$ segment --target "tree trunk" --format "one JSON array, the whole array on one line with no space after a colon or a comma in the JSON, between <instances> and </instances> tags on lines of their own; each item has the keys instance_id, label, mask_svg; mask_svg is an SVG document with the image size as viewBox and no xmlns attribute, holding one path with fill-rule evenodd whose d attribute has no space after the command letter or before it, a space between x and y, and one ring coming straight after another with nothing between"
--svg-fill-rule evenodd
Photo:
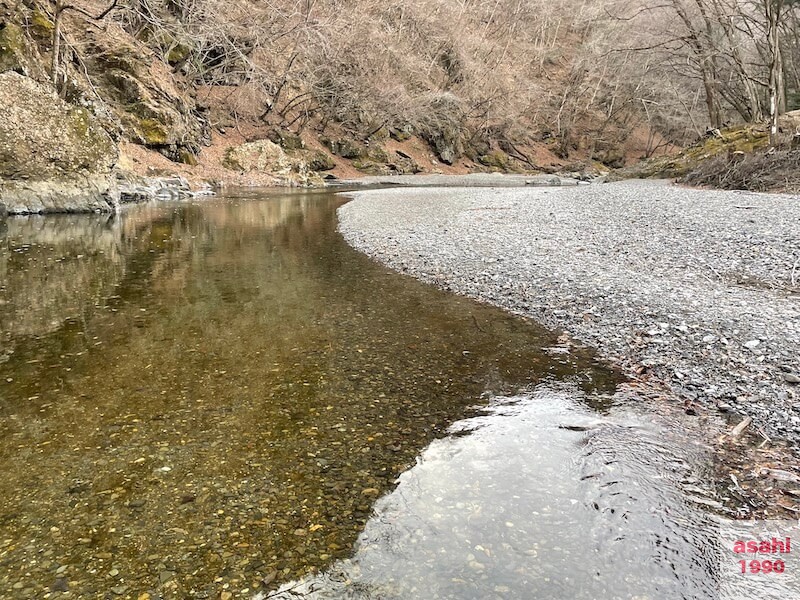
<instances>
[{"instance_id":1,"label":"tree trunk","mask_svg":"<svg viewBox=\"0 0 800 600\"><path fill-rule=\"evenodd\" d=\"M746 122L759 123L763 118L762 101L760 92L751 75L746 58L744 57L733 27L734 15L730 14L730 10L738 10L740 18L744 18L741 7L735 2L736 9L730 9L726 12L725 8L718 0L714 0L714 7L717 13L719 24L725 34L733 64L736 68L737 74L742 86L742 91L747 107L741 107L734 103L734 107Z\"/></svg>"},{"instance_id":2,"label":"tree trunk","mask_svg":"<svg viewBox=\"0 0 800 600\"><path fill-rule=\"evenodd\" d=\"M709 73L707 69L703 68L703 81L706 97L706 101L710 124L712 128L717 129L722 126L722 122L721 109L715 82L713 74Z\"/></svg>"},{"instance_id":3,"label":"tree trunk","mask_svg":"<svg viewBox=\"0 0 800 600\"><path fill-rule=\"evenodd\" d=\"M710 31L711 25L706 13L702 2L696 0L696 4L705 18L704 22L707 28L705 32L696 25L683 3L679 0L672 0L671 4L677 15L683 23L687 31L686 42L693 52L703 82L710 125L713 129L720 128L722 124L722 117L721 104L719 98L717 65L714 57L715 49L709 44L713 39L713 32Z\"/></svg>"},{"instance_id":4,"label":"tree trunk","mask_svg":"<svg viewBox=\"0 0 800 600\"><path fill-rule=\"evenodd\" d=\"M778 125L778 118L783 109L784 88L783 65L780 42L780 19L784 0L765 0L765 14L767 22L767 32L770 60L769 93L770 125L770 143L773 147L777 143Z\"/></svg>"},{"instance_id":5,"label":"tree trunk","mask_svg":"<svg viewBox=\"0 0 800 600\"><path fill-rule=\"evenodd\" d=\"M63 11L63 0L56 0L54 11L54 26L52 42L52 52L51 75L53 85L58 93L60 90L60 66L62 17Z\"/></svg>"}]
</instances>

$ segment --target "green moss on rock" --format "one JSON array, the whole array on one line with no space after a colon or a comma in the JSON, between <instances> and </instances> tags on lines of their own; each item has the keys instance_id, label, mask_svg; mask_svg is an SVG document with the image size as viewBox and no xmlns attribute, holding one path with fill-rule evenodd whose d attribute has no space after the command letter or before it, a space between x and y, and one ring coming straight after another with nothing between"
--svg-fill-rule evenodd
<instances>
[{"instance_id":1,"label":"green moss on rock","mask_svg":"<svg viewBox=\"0 0 800 600\"><path fill-rule=\"evenodd\" d=\"M509 158L507 154L499 150L495 150L478 157L478 161L485 166L486 166L495 170L504 171L509 171Z\"/></svg>"},{"instance_id":2,"label":"green moss on rock","mask_svg":"<svg viewBox=\"0 0 800 600\"><path fill-rule=\"evenodd\" d=\"M151 118L144 118L139 123L139 128L146 145L156 146L168 144L169 139L169 134L163 124L156 120Z\"/></svg>"},{"instance_id":3,"label":"green moss on rock","mask_svg":"<svg viewBox=\"0 0 800 600\"><path fill-rule=\"evenodd\" d=\"M393 128L389 130L389 134L391 138L399 142L403 142L408 140L412 137L413 133L413 128L408 126L403 128Z\"/></svg>"},{"instance_id":4,"label":"green moss on rock","mask_svg":"<svg viewBox=\"0 0 800 600\"><path fill-rule=\"evenodd\" d=\"M138 77L145 67L144 58L140 56L136 50L127 46L122 46L118 48L106 48L92 57L106 70L117 69L134 76Z\"/></svg>"},{"instance_id":5,"label":"green moss on rock","mask_svg":"<svg viewBox=\"0 0 800 600\"><path fill-rule=\"evenodd\" d=\"M363 173L370 175L388 175L392 174L392 170L388 165L374 162L369 160L358 159L353 161L352 166Z\"/></svg>"},{"instance_id":6,"label":"green moss on rock","mask_svg":"<svg viewBox=\"0 0 800 600\"><path fill-rule=\"evenodd\" d=\"M180 163L185 164L190 166L194 166L198 165L198 161L196 156L192 152L184 148L178 149L178 158Z\"/></svg>"},{"instance_id":7,"label":"green moss on rock","mask_svg":"<svg viewBox=\"0 0 800 600\"><path fill-rule=\"evenodd\" d=\"M186 60L193 50L190 46L183 44L177 44L168 51L165 58L170 65L175 65Z\"/></svg>"},{"instance_id":8,"label":"green moss on rock","mask_svg":"<svg viewBox=\"0 0 800 600\"><path fill-rule=\"evenodd\" d=\"M331 153L347 159L357 159L367 157L367 150L362 144L350 139L344 138L339 140L323 139L322 142L331 152Z\"/></svg>"},{"instance_id":9,"label":"green moss on rock","mask_svg":"<svg viewBox=\"0 0 800 600\"><path fill-rule=\"evenodd\" d=\"M32 12L30 21L31 25L31 32L37 39L50 41L52 37L55 27L54 23L46 13L40 9L37 8Z\"/></svg>"},{"instance_id":10,"label":"green moss on rock","mask_svg":"<svg viewBox=\"0 0 800 600\"><path fill-rule=\"evenodd\" d=\"M677 155L649 159L617 171L611 176L610 180L629 178L676 178L681 177L696 169L704 162L718 156L735 152L742 152L749 154L768 147L769 143L769 134L764 126L748 124L722 130L719 135L705 138Z\"/></svg>"},{"instance_id":11,"label":"green moss on rock","mask_svg":"<svg viewBox=\"0 0 800 600\"><path fill-rule=\"evenodd\" d=\"M305 149L305 143L300 136L283 129L273 129L267 134L267 138L274 143L289 151L297 151Z\"/></svg>"},{"instance_id":12,"label":"green moss on rock","mask_svg":"<svg viewBox=\"0 0 800 600\"><path fill-rule=\"evenodd\" d=\"M371 145L367 150L366 157L370 160L377 163L387 163L390 159L388 154L381 146Z\"/></svg>"},{"instance_id":13,"label":"green moss on rock","mask_svg":"<svg viewBox=\"0 0 800 600\"><path fill-rule=\"evenodd\" d=\"M372 141L381 142L385 142L390 138L391 134L390 130L385 126L380 128L371 135L369 139Z\"/></svg>"},{"instance_id":14,"label":"green moss on rock","mask_svg":"<svg viewBox=\"0 0 800 600\"><path fill-rule=\"evenodd\" d=\"M332 157L324 152L318 151L313 153L309 159L308 164L309 168L314 171L328 171L334 169L336 165Z\"/></svg>"},{"instance_id":15,"label":"green moss on rock","mask_svg":"<svg viewBox=\"0 0 800 600\"><path fill-rule=\"evenodd\" d=\"M0 23L0 72L14 70L19 71L23 70L23 63L27 45L25 40L24 31L12 22Z\"/></svg>"}]
</instances>

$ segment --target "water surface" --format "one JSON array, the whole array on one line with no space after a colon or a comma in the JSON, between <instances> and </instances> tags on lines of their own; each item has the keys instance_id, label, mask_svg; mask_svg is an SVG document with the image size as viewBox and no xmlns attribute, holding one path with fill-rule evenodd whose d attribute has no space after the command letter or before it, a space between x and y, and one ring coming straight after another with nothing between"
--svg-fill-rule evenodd
<instances>
[{"instance_id":1,"label":"water surface","mask_svg":"<svg viewBox=\"0 0 800 600\"><path fill-rule=\"evenodd\" d=\"M693 470L701 464L686 459L693 442L625 406L616 406L601 417L586 406L587 395L571 386L543 385L522 395L494 398L483 415L454 423L449 437L434 441L420 456L416 465L401 476L398 487L377 502L374 514L359 537L353 557L338 562L323 573L289 583L266 598L288 600L293 598L366 600L370 599L485 600L523 599L604 600L656 599L719 600L719 563L716 522L684 491L698 481Z\"/></svg>"},{"instance_id":2,"label":"water surface","mask_svg":"<svg viewBox=\"0 0 800 600\"><path fill-rule=\"evenodd\" d=\"M620 378L583 351L560 352L558 335L505 312L442 292L386 270L349 248L335 231L335 208L345 200L330 195L280 192L189 203L140 206L118 215L11 218L0 238L0 558L0 596L7 598L59 597L102 598L217 598L222 593L244 598L295 581L350 557L376 503L433 440L443 437L452 423L472 415L491 398L513 395L544 382L564 382L602 406ZM539 474L537 484L547 489L554 477L573 477L567 472ZM551 510L565 502L563 488L551 488Z\"/></svg>"}]
</instances>

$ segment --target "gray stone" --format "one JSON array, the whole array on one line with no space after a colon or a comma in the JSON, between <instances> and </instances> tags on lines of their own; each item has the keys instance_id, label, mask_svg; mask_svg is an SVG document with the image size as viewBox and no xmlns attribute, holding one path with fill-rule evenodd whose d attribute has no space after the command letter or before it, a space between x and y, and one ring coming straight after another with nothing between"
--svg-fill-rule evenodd
<instances>
[{"instance_id":1,"label":"gray stone","mask_svg":"<svg viewBox=\"0 0 800 600\"><path fill-rule=\"evenodd\" d=\"M118 159L118 147L88 109L68 104L58 97L54 90L16 72L0 73L0 203L4 204L10 214L113 211L118 203L118 194L111 173Z\"/></svg>"},{"instance_id":2,"label":"gray stone","mask_svg":"<svg viewBox=\"0 0 800 600\"><path fill-rule=\"evenodd\" d=\"M165 570L159 574L159 581L163 584L168 582L174 578L175 577L175 573L171 571Z\"/></svg>"},{"instance_id":3,"label":"gray stone","mask_svg":"<svg viewBox=\"0 0 800 600\"><path fill-rule=\"evenodd\" d=\"M55 580L51 586L51 591L56 592L68 592L69 590L68 580L64 577L60 577L55 579Z\"/></svg>"}]
</instances>

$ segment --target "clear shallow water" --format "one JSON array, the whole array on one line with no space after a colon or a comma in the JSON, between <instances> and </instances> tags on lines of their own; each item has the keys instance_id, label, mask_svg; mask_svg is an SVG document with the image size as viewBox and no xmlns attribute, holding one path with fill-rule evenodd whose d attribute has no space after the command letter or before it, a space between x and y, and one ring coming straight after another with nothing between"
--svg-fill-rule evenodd
<instances>
[{"instance_id":1,"label":"clear shallow water","mask_svg":"<svg viewBox=\"0 0 800 600\"><path fill-rule=\"evenodd\" d=\"M684 529L659 516L671 509L683 458L671 472L624 451L623 435L606 440L617 463L636 472L616 491L594 495L595 476L580 471L587 433L547 426L564 417L594 420L607 409L619 377L586 352L553 353L559 337L529 322L389 272L348 247L336 232L335 208L345 200L330 195L279 192L180 204L135 207L118 217L84 216L13 218L0 235L0 499L0 598L71 597L89 598L184 598L249 597L308 577L313 570L341 570L361 535L356 558L368 597L427 597L396 572L401 565L441 596L478 595L503 587L531 594L573 592L556 584L569 556L532 547L562 526L565 552L578 557L585 529L598 528L600 544L606 542L620 507L611 502L643 488L637 507L650 506L654 519L637 521L637 531L653 531L639 544L685 536L676 570L704 564L691 552L694 528L703 513L688 513ZM514 396L545 381L572 389L497 409L491 418L515 427L496 438L493 426L442 440L451 424L477 414L490 398ZM407 525L435 509L443 505L436 529L462 531L441 549ZM475 544L503 557L503 532L528 559L524 566L498 570ZM617 561L599 581L583 568L573 578L587 587L618 579ZM424 450L421 465L407 472L394 494L385 495ZM454 568L462 568L459 587L443 582ZM405 558L388 560L384 542ZM653 573L643 566L636 569L636 582ZM485 485L480 478L496 472L500 480ZM511 442L529 440L522 450Z\"/></svg>"},{"instance_id":2,"label":"clear shallow water","mask_svg":"<svg viewBox=\"0 0 800 600\"><path fill-rule=\"evenodd\" d=\"M717 598L718 563L713 521L681 494L676 483L692 477L690 468L669 433L619 408L601 419L581 402L583 395L575 390L544 387L524 396L496 398L484 415L455 423L450 437L434 441L420 456L416 465L400 477L397 488L377 502L374 514L359 537L354 558L342 561L322 575L289 584L268 598L371 598L490 599L521 598L597 599Z\"/></svg>"}]
</instances>

